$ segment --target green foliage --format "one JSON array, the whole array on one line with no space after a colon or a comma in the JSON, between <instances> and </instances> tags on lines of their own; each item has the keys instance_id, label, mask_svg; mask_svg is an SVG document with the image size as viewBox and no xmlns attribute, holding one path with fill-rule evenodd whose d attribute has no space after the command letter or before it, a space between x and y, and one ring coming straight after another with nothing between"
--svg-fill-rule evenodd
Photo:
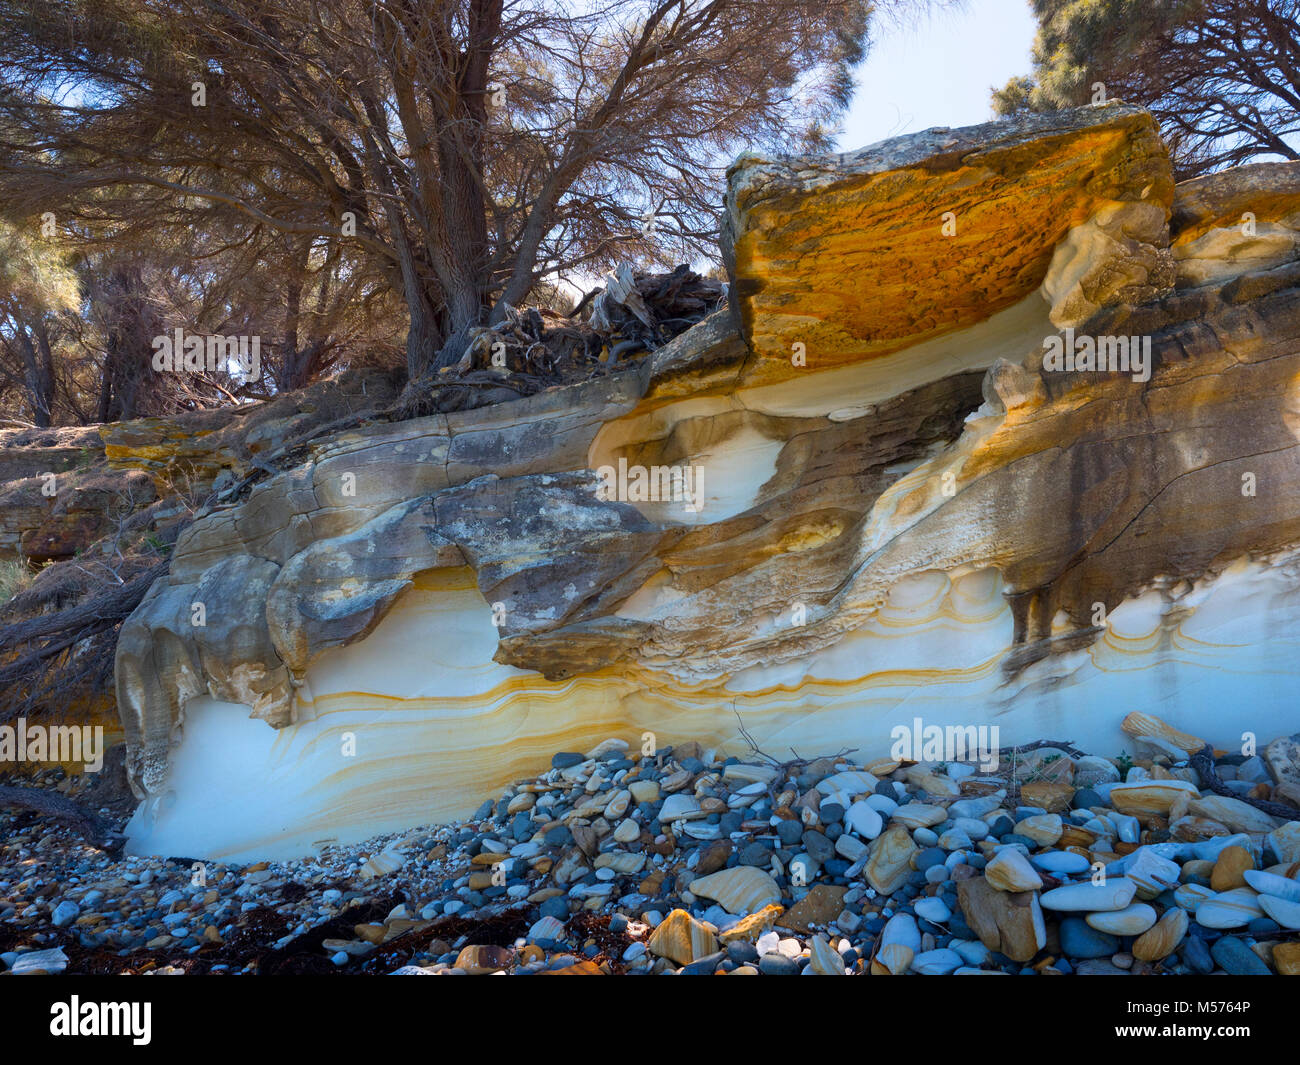
<instances>
[{"instance_id":1,"label":"green foliage","mask_svg":"<svg viewBox=\"0 0 1300 1065\"><path fill-rule=\"evenodd\" d=\"M172 546L162 541L160 537L155 534L151 534L144 537L142 543L155 553L161 556L165 556L170 553Z\"/></svg>"},{"instance_id":2,"label":"green foliage","mask_svg":"<svg viewBox=\"0 0 1300 1065\"><path fill-rule=\"evenodd\" d=\"M41 238L39 218L19 227L0 219L0 304L20 306L33 313L74 312L79 302L79 285L77 277L67 258L53 242Z\"/></svg>"},{"instance_id":3,"label":"green foliage","mask_svg":"<svg viewBox=\"0 0 1300 1065\"><path fill-rule=\"evenodd\" d=\"M1300 0L1030 0L1039 28L1033 50L1033 76L1018 76L993 93L993 107L999 115L1049 111L1118 99L1143 105L1153 112L1171 148L1181 177L1264 156L1300 159L1300 69L1292 58L1300 52Z\"/></svg>"},{"instance_id":4,"label":"green foliage","mask_svg":"<svg viewBox=\"0 0 1300 1065\"><path fill-rule=\"evenodd\" d=\"M1003 88L993 90L992 100L995 113L1003 117L1036 110L1033 99L1033 94L1035 86L1032 78L1028 76L1018 76L1010 79Z\"/></svg>"},{"instance_id":5,"label":"green foliage","mask_svg":"<svg viewBox=\"0 0 1300 1065\"><path fill-rule=\"evenodd\" d=\"M1034 78L1014 78L994 96L1000 113L1022 98L1022 109L1048 111L1091 103L1094 82L1105 83L1108 74L1144 52L1150 43L1193 18L1202 6L1200 0L1031 0L1039 27L1033 50Z\"/></svg>"}]
</instances>

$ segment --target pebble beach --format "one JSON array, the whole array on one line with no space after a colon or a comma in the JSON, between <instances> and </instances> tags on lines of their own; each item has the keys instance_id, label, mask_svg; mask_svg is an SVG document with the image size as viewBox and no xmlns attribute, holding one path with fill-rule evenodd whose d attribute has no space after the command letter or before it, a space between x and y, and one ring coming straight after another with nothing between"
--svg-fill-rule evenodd
<instances>
[{"instance_id":1,"label":"pebble beach","mask_svg":"<svg viewBox=\"0 0 1300 1065\"><path fill-rule=\"evenodd\" d=\"M1266 815L1248 800L1275 788L1276 772L1264 758L1220 755L1214 768L1228 795L1202 791L1196 770L1174 751L1131 762L1042 746L1010 758L993 775L959 762L906 764L841 755L791 761L728 758L690 742L644 757L617 739L586 752L557 752L547 773L514 785L461 822L388 835L296 860L235 865L178 856L111 856L32 814L0 813L0 963L3 973L523 975L1067 975L1300 974L1300 821ZM37 782L76 795L76 783L54 770Z\"/></svg>"}]
</instances>

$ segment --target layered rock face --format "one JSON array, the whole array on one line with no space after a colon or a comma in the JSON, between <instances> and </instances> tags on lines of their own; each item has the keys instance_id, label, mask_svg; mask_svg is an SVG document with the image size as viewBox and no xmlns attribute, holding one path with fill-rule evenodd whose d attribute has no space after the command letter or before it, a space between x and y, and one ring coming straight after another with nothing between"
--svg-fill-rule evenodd
<instances>
[{"instance_id":1,"label":"layered rock face","mask_svg":"<svg viewBox=\"0 0 1300 1065\"><path fill-rule=\"evenodd\" d=\"M141 807L133 826L135 849L220 857L304 853L314 845L466 814L502 783L536 771L553 750L584 750L612 734L639 745L690 738L747 751L741 728L768 753L849 748L884 754L895 725L999 725L1002 745L1051 737L1118 753L1126 712L1161 712L1223 746L1282 730L1300 672L1300 267L1296 241L1300 167L1246 167L1176 187L1150 117L1136 107L1114 106L897 139L844 157L738 160L731 170L724 232L732 305L621 372L488 408L327 435L308 444L301 464L258 485L246 499L192 525L177 543L171 567L122 630L116 688Z\"/></svg>"},{"instance_id":2,"label":"layered rock face","mask_svg":"<svg viewBox=\"0 0 1300 1065\"><path fill-rule=\"evenodd\" d=\"M349 371L332 380L260 404L196 411L168 418L145 418L94 426L0 431L0 556L17 555L32 563L59 561L97 550L113 556L121 526L156 502L163 501L165 513L152 522L159 529L183 509L177 498L184 493L201 499L215 489L228 488L301 437L393 401L398 390L392 373L373 369ZM111 545L96 544L107 536Z\"/></svg>"}]
</instances>

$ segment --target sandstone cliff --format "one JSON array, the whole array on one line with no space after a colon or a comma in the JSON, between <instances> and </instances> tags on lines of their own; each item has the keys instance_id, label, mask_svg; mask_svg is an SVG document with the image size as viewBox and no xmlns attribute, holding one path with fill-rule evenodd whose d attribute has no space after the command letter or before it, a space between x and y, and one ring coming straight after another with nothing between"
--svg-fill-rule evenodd
<instances>
[{"instance_id":1,"label":"sandstone cliff","mask_svg":"<svg viewBox=\"0 0 1300 1065\"><path fill-rule=\"evenodd\" d=\"M1152 119L1138 108L1117 104L960 130L931 130L837 157L737 160L729 174L723 249L731 277L731 306L621 371L491 407L321 435L302 450L301 461L189 527L118 642L116 683L133 785L146 801L133 826L137 848L221 855L303 851L315 843L466 813L499 784L534 770L552 750L583 750L607 735L697 739L743 747L738 722L768 751L882 746L895 723L1000 724L1004 744L1052 735L1119 750L1118 722L1128 711L1161 711L1221 744L1247 729L1272 735L1300 675L1300 392L1300 166L1267 163L1176 186ZM1081 337L1095 352L1125 353L1124 370L1099 371L1072 358ZM1043 360L1051 338L1073 350L1059 370Z\"/></svg>"}]
</instances>

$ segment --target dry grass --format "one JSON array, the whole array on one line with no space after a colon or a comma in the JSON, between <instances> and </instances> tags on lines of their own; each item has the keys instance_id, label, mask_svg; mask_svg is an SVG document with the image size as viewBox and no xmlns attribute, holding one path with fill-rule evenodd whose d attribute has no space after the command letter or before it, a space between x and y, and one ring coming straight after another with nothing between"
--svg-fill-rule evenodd
<instances>
[{"instance_id":1,"label":"dry grass","mask_svg":"<svg viewBox=\"0 0 1300 1065\"><path fill-rule=\"evenodd\" d=\"M34 579L35 575L23 560L19 557L0 559L0 604L6 603L29 586Z\"/></svg>"}]
</instances>

